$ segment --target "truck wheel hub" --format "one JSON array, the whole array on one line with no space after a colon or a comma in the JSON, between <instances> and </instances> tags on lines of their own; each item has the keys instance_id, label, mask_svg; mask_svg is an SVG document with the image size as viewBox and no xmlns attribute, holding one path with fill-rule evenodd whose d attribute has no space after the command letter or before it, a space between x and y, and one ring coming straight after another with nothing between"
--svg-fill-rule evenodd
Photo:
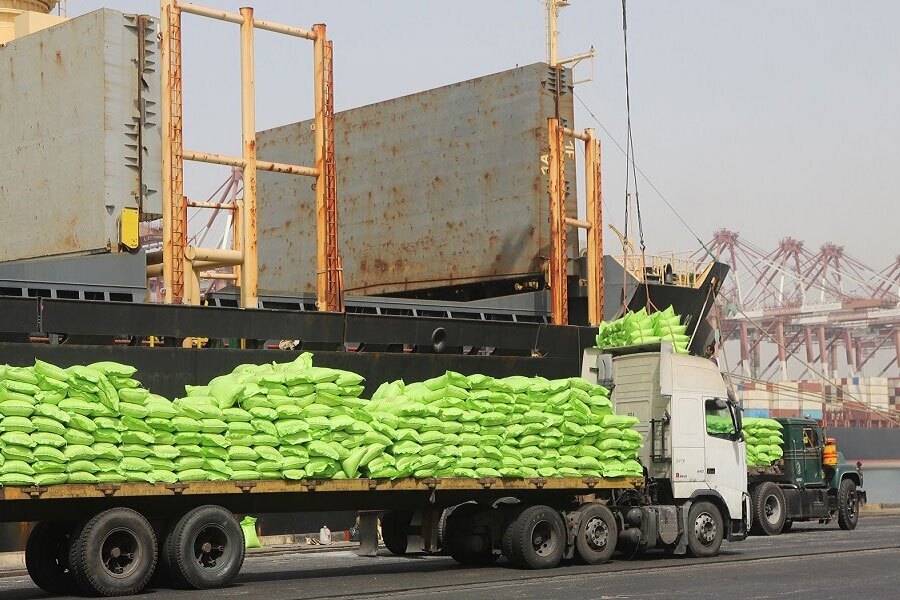
<instances>
[{"instance_id":1,"label":"truck wheel hub","mask_svg":"<svg viewBox=\"0 0 900 600\"><path fill-rule=\"evenodd\" d=\"M540 556L546 556L552 554L556 546L556 540L553 534L551 525L546 522L540 522L533 529L531 538L533 550Z\"/></svg>"},{"instance_id":2,"label":"truck wheel hub","mask_svg":"<svg viewBox=\"0 0 900 600\"><path fill-rule=\"evenodd\" d=\"M607 525L602 519L596 517L589 520L585 528L586 539L590 546L595 549L602 549L607 545L609 532Z\"/></svg>"},{"instance_id":3,"label":"truck wheel hub","mask_svg":"<svg viewBox=\"0 0 900 600\"><path fill-rule=\"evenodd\" d=\"M713 518L707 513L701 513L696 519L694 529L695 535L698 540L705 545L709 545L715 540L717 533L717 526Z\"/></svg>"},{"instance_id":4,"label":"truck wheel hub","mask_svg":"<svg viewBox=\"0 0 900 600\"><path fill-rule=\"evenodd\" d=\"M766 500L764 509L767 520L771 523L777 523L781 516L781 505L775 496L769 496Z\"/></svg>"}]
</instances>

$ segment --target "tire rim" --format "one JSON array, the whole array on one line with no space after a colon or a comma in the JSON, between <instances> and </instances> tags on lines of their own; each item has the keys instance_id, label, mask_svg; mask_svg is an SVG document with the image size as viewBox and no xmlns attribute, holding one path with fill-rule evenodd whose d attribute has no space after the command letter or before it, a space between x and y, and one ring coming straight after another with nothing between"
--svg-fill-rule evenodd
<instances>
[{"instance_id":1,"label":"tire rim","mask_svg":"<svg viewBox=\"0 0 900 600\"><path fill-rule=\"evenodd\" d=\"M848 494L847 505L847 513L848 517L851 521L856 519L857 512L858 498L857 492L854 491Z\"/></svg>"},{"instance_id":2,"label":"tire rim","mask_svg":"<svg viewBox=\"0 0 900 600\"><path fill-rule=\"evenodd\" d=\"M609 528L605 521L599 517L593 517L586 524L584 533L586 541L591 548L598 551L602 550L607 546L609 539Z\"/></svg>"},{"instance_id":3,"label":"tire rim","mask_svg":"<svg viewBox=\"0 0 900 600\"><path fill-rule=\"evenodd\" d=\"M539 521L532 529L531 535L532 549L539 556L544 557L552 555L556 548L557 542L551 523L547 521Z\"/></svg>"},{"instance_id":4,"label":"tire rim","mask_svg":"<svg viewBox=\"0 0 900 600\"><path fill-rule=\"evenodd\" d=\"M776 496L770 495L765 499L764 510L765 517L770 524L777 524L782 515L782 507Z\"/></svg>"},{"instance_id":5,"label":"tire rim","mask_svg":"<svg viewBox=\"0 0 900 600\"><path fill-rule=\"evenodd\" d=\"M712 545L717 536L717 524L711 515L706 512L701 512L695 520L694 531L696 539L706 546Z\"/></svg>"},{"instance_id":6,"label":"tire rim","mask_svg":"<svg viewBox=\"0 0 900 600\"><path fill-rule=\"evenodd\" d=\"M107 533L100 546L100 560L105 572L114 578L125 579L132 575L141 563L142 555L142 548L135 532L126 528L116 528Z\"/></svg>"},{"instance_id":7,"label":"tire rim","mask_svg":"<svg viewBox=\"0 0 900 600\"><path fill-rule=\"evenodd\" d=\"M203 527L194 538L193 549L193 554L196 564L202 569L210 571L220 570L224 567L230 554L230 547L228 543L228 535L220 525L209 524Z\"/></svg>"}]
</instances>

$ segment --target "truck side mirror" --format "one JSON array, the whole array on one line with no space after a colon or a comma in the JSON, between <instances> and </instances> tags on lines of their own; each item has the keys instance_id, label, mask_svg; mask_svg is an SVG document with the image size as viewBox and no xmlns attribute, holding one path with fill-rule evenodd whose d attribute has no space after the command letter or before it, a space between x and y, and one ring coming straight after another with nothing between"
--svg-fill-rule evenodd
<instances>
[{"instance_id":1,"label":"truck side mirror","mask_svg":"<svg viewBox=\"0 0 900 600\"><path fill-rule=\"evenodd\" d=\"M735 442L743 440L742 409L735 401L729 399L728 406L732 415L736 430L734 437Z\"/></svg>"}]
</instances>

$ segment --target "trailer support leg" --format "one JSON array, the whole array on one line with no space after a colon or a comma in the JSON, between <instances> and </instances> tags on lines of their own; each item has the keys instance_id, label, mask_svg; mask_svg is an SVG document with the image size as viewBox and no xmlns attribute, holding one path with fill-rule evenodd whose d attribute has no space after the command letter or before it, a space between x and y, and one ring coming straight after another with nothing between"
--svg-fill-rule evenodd
<instances>
[{"instance_id":1,"label":"trailer support leg","mask_svg":"<svg viewBox=\"0 0 900 600\"><path fill-rule=\"evenodd\" d=\"M358 555L372 557L377 556L378 544L378 525L379 511L361 511L359 514L359 544Z\"/></svg>"},{"instance_id":2,"label":"trailer support leg","mask_svg":"<svg viewBox=\"0 0 900 600\"><path fill-rule=\"evenodd\" d=\"M422 531L423 547L424 551L430 553L435 553L439 551L439 542L438 529L440 525L440 519L444 509L431 506L423 511Z\"/></svg>"}]
</instances>

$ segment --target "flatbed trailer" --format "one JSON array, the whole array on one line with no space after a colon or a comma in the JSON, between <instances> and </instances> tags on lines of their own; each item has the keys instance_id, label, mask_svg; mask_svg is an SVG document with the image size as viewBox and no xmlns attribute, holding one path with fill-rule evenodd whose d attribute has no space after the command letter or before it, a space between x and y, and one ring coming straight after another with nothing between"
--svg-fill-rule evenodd
<instances>
[{"instance_id":1,"label":"flatbed trailer","mask_svg":"<svg viewBox=\"0 0 900 600\"><path fill-rule=\"evenodd\" d=\"M464 565L488 565L503 556L519 568L551 568L576 555L589 564L603 564L618 549L633 557L650 548L666 548L677 554L715 556L726 539L734 541L746 538L749 505L739 410L729 400L716 365L699 357L676 355L666 343L661 350L616 358L622 374L610 374L616 413L636 415L643 424L654 424L665 414L672 419L643 433L645 477L373 479L289 480L276 479L216 482L89 484L0 488L0 522L36 522L26 545L26 564L34 582L49 593L70 594L79 590L106 596L138 593L157 572L157 581L195 589L224 587L238 575L244 558L244 538L236 514L354 510L360 517L361 551L372 554L377 547L377 523L386 547L395 554L406 553L411 535L421 539L426 552L445 552ZM571 351L562 357L418 355L421 368L432 373L452 362L463 372L474 372L487 365L496 373L569 371L576 358ZM416 355L317 352L316 357L370 365L383 377L396 377L415 361ZM179 356L244 362L256 352L275 358L278 351L170 350ZM599 384L601 367L612 359L590 350L584 352L582 376ZM731 418L735 429L728 436L706 430L706 417L712 413ZM552 328L534 344L553 344L554 334L579 341L579 328ZM129 356L165 357L166 349L130 348ZM55 356L77 356L78 349L59 345ZM661 442L667 452L648 452ZM38 355L41 347L32 344L27 346Z\"/></svg>"},{"instance_id":2,"label":"flatbed trailer","mask_svg":"<svg viewBox=\"0 0 900 600\"><path fill-rule=\"evenodd\" d=\"M615 478L545 478L523 479L495 478L452 478L379 480L373 479L301 480L293 481L280 479L214 482L159 483L69 484L40 487L0 487L0 522L52 520L70 520L115 507L128 507L139 511L151 520L168 517L172 512L210 503L225 507L235 513L260 512L311 511L330 509L383 510L403 508L421 508L423 504L452 506L475 499L482 502L505 498L525 498L553 503L577 496L639 490L645 482L639 477Z\"/></svg>"}]
</instances>

